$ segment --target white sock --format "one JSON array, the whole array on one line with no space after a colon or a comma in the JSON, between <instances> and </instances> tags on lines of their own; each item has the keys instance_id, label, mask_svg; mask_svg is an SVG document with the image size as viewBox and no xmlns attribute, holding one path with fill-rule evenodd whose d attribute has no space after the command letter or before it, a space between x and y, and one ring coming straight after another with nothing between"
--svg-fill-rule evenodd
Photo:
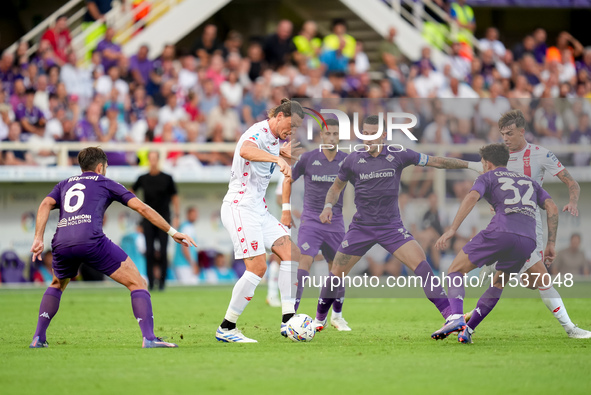
<instances>
[{"instance_id":1,"label":"white sock","mask_svg":"<svg viewBox=\"0 0 591 395\"><path fill-rule=\"evenodd\" d=\"M278 295L278 283L279 267L280 269L279 263L274 260L272 260L269 265L268 274L268 289L267 298L276 298Z\"/></svg>"},{"instance_id":2,"label":"white sock","mask_svg":"<svg viewBox=\"0 0 591 395\"><path fill-rule=\"evenodd\" d=\"M342 311L337 313L337 312L333 311L335 310L333 308L332 314L332 318L334 319L338 318L342 318Z\"/></svg>"},{"instance_id":3,"label":"white sock","mask_svg":"<svg viewBox=\"0 0 591 395\"><path fill-rule=\"evenodd\" d=\"M289 261L282 261L280 265L278 280L278 285L280 293L282 305L282 314L286 314L295 313L295 304L297 288L297 269L298 265L297 262Z\"/></svg>"},{"instance_id":4,"label":"white sock","mask_svg":"<svg viewBox=\"0 0 591 395\"><path fill-rule=\"evenodd\" d=\"M553 286L549 288L538 288L541 298L544 303L563 327L567 331L571 330L574 326L567 312L563 302L560 296Z\"/></svg>"},{"instance_id":5,"label":"white sock","mask_svg":"<svg viewBox=\"0 0 591 395\"><path fill-rule=\"evenodd\" d=\"M245 271L243 275L236 283L233 289L232 296L228 309L224 318L229 321L235 323L246 307L254 295L255 290L262 278L251 272Z\"/></svg>"}]
</instances>

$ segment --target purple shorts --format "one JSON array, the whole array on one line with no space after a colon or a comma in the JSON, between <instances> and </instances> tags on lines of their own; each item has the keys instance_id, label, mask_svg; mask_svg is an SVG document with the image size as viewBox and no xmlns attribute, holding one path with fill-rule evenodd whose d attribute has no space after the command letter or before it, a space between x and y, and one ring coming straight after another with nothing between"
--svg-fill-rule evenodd
<instances>
[{"instance_id":1,"label":"purple shorts","mask_svg":"<svg viewBox=\"0 0 591 395\"><path fill-rule=\"evenodd\" d=\"M73 278L77 276L79 267L83 262L100 272L108 276L112 275L116 270L120 268L122 262L126 260L128 256L122 249L106 237L103 237L93 244L87 244L68 247L58 247L53 250L53 261L52 265L55 275L58 279Z\"/></svg>"},{"instance_id":2,"label":"purple shorts","mask_svg":"<svg viewBox=\"0 0 591 395\"><path fill-rule=\"evenodd\" d=\"M300 227L298 235L298 246L302 254L314 257L318 254L319 250L321 250L324 257L328 262L333 261L336 253L345 235L345 232L326 232L319 228L314 226L308 226L304 225Z\"/></svg>"},{"instance_id":3,"label":"purple shorts","mask_svg":"<svg viewBox=\"0 0 591 395\"><path fill-rule=\"evenodd\" d=\"M498 261L496 268L502 271L512 273L518 273L521 268L530 257L536 246L536 241L527 237L511 233L503 232L489 232L482 230L463 247L463 251L468 255L470 262L478 267L493 264Z\"/></svg>"},{"instance_id":4,"label":"purple shorts","mask_svg":"<svg viewBox=\"0 0 591 395\"><path fill-rule=\"evenodd\" d=\"M412 235L406 230L401 222L384 225L363 225L353 222L350 226L348 231L345 236L338 251L347 255L362 256L372 247L376 244L379 244L390 253L393 253L406 243L414 239Z\"/></svg>"}]
</instances>

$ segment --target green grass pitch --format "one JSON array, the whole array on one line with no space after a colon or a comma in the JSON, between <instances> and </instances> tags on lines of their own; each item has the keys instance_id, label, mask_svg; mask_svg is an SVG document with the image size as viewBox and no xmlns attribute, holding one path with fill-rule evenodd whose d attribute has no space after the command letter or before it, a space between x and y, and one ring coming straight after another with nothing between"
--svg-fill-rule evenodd
<instances>
[{"instance_id":1,"label":"green grass pitch","mask_svg":"<svg viewBox=\"0 0 591 395\"><path fill-rule=\"evenodd\" d=\"M153 293L156 334L179 344L179 349L141 349L140 329L132 315L129 292L122 288L69 289L64 293L59 311L48 331L49 349L28 349L36 324L39 303L44 289L0 290L0 394L192 394L215 393L250 394L312 393L367 394L486 394L513 393L546 394L589 394L591 390L591 340L568 339L562 329L538 298L503 299L474 335L474 345L461 345L453 337L437 342L430 339L430 333L441 326L442 318L425 298L391 299L346 299L344 313L354 331L347 333L328 328L309 343L295 343L279 335L280 310L265 305L265 289L261 287L239 321L239 327L248 336L258 340L259 344L223 344L215 341L214 333L224 315L231 292L231 288L170 288L165 293ZM565 303L573 320L585 329L591 328L591 307L589 299L566 299ZM314 315L315 299L303 299L300 312ZM466 306L474 306L475 300L469 299Z\"/></svg>"}]
</instances>

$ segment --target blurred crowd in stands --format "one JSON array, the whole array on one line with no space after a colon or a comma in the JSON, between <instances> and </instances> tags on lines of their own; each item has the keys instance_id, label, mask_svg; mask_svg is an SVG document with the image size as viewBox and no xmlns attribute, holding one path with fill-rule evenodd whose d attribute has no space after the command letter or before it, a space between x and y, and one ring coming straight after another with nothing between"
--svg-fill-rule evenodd
<instances>
[{"instance_id":1,"label":"blurred crowd in stands","mask_svg":"<svg viewBox=\"0 0 591 395\"><path fill-rule=\"evenodd\" d=\"M443 64L436 65L431 56L433 44L422 49L420 59L406 59L397 45L397 30L393 26L379 46L379 64L371 65L362 42L348 34L346 20L335 19L332 24L332 33L320 39L315 21L306 21L297 33L289 20L278 21L275 32L259 39L245 40L240 32L231 30L223 38L215 25L206 25L191 49L167 45L159 56L152 56L149 45L143 45L130 58L124 55L112 28L106 26L104 38L89 53L90 62L78 59L72 48L65 15L42 35L37 53L27 57L28 42L21 42L15 53L4 52L0 60L0 140L38 142L30 151L5 149L0 162L6 165L54 165L57 157L45 144L56 141L137 142L235 142L250 125L265 118L267 109L277 105L283 97L310 98L424 98L441 99L415 109L422 114L416 129L423 143L463 143L475 140L495 140L491 134L499 114L513 107L521 108L529 121L530 138L545 145L566 143L589 144L591 137L589 118L591 111L591 51L566 32L561 32L553 43L549 41L543 28L539 28L509 49L501 40L497 28L489 28L476 49L459 35L449 38L451 53ZM196 164L231 164L231 155L214 153L190 154ZM111 165L136 165L140 159L133 153L112 153L109 158ZM462 29L474 30L475 23L473 19L457 21ZM444 103L454 99L473 99L467 107ZM185 152L170 152L168 159L173 165ZM453 6L450 11L451 17L457 19L462 10ZM578 158L578 165L588 165L590 156Z\"/></svg>"}]
</instances>

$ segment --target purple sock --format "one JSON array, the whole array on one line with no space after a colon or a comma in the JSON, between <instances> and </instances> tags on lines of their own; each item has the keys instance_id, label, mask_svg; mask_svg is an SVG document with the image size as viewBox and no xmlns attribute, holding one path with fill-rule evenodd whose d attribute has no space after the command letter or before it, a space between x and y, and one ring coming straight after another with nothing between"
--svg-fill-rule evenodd
<instances>
[{"instance_id":1,"label":"purple sock","mask_svg":"<svg viewBox=\"0 0 591 395\"><path fill-rule=\"evenodd\" d=\"M326 278L323 286L321 290L317 308L316 318L321 321L325 320L328 313L331 307L335 300L338 296L342 287L344 293L344 285L340 285L340 278L332 273L331 272L327 278Z\"/></svg>"},{"instance_id":2,"label":"purple sock","mask_svg":"<svg viewBox=\"0 0 591 395\"><path fill-rule=\"evenodd\" d=\"M139 324L142 334L142 336L148 340L154 340L155 338L153 328L154 328L152 307L150 293L146 290L141 289L132 291L131 294L132 307L134 315Z\"/></svg>"},{"instance_id":3,"label":"purple sock","mask_svg":"<svg viewBox=\"0 0 591 395\"><path fill-rule=\"evenodd\" d=\"M345 292L345 288L344 286L340 287L337 292L337 298L334 300L333 305L333 311L336 313L341 313L344 301Z\"/></svg>"},{"instance_id":4,"label":"purple sock","mask_svg":"<svg viewBox=\"0 0 591 395\"><path fill-rule=\"evenodd\" d=\"M304 284L303 277L305 276L309 276L309 272L303 269L298 269L297 274L297 281L298 285L297 286L295 308L295 312L297 313L300 302L303 292Z\"/></svg>"},{"instance_id":5,"label":"purple sock","mask_svg":"<svg viewBox=\"0 0 591 395\"><path fill-rule=\"evenodd\" d=\"M463 314L463 302L465 295L465 290L463 280L463 275L458 272L453 272L448 275L448 279L449 283L448 288L448 295L449 305L451 309L451 314Z\"/></svg>"},{"instance_id":6,"label":"purple sock","mask_svg":"<svg viewBox=\"0 0 591 395\"><path fill-rule=\"evenodd\" d=\"M427 261L422 261L415 269L415 274L421 277L424 292L428 299L437 307L444 319L446 319L451 313L450 305L445 292L441 284L437 285L437 286L431 282L431 278L434 277L433 271Z\"/></svg>"},{"instance_id":7,"label":"purple sock","mask_svg":"<svg viewBox=\"0 0 591 395\"><path fill-rule=\"evenodd\" d=\"M50 287L48 287L43 296L39 310L38 322L34 337L38 336L40 342L46 342L46 331L52 319L58 311L62 293L61 289Z\"/></svg>"},{"instance_id":8,"label":"purple sock","mask_svg":"<svg viewBox=\"0 0 591 395\"><path fill-rule=\"evenodd\" d=\"M477 305L475 309L474 313L467 324L473 331L481 322L493 309L497 303L501 296L503 290L493 286L493 287L488 288L478 301Z\"/></svg>"}]
</instances>

